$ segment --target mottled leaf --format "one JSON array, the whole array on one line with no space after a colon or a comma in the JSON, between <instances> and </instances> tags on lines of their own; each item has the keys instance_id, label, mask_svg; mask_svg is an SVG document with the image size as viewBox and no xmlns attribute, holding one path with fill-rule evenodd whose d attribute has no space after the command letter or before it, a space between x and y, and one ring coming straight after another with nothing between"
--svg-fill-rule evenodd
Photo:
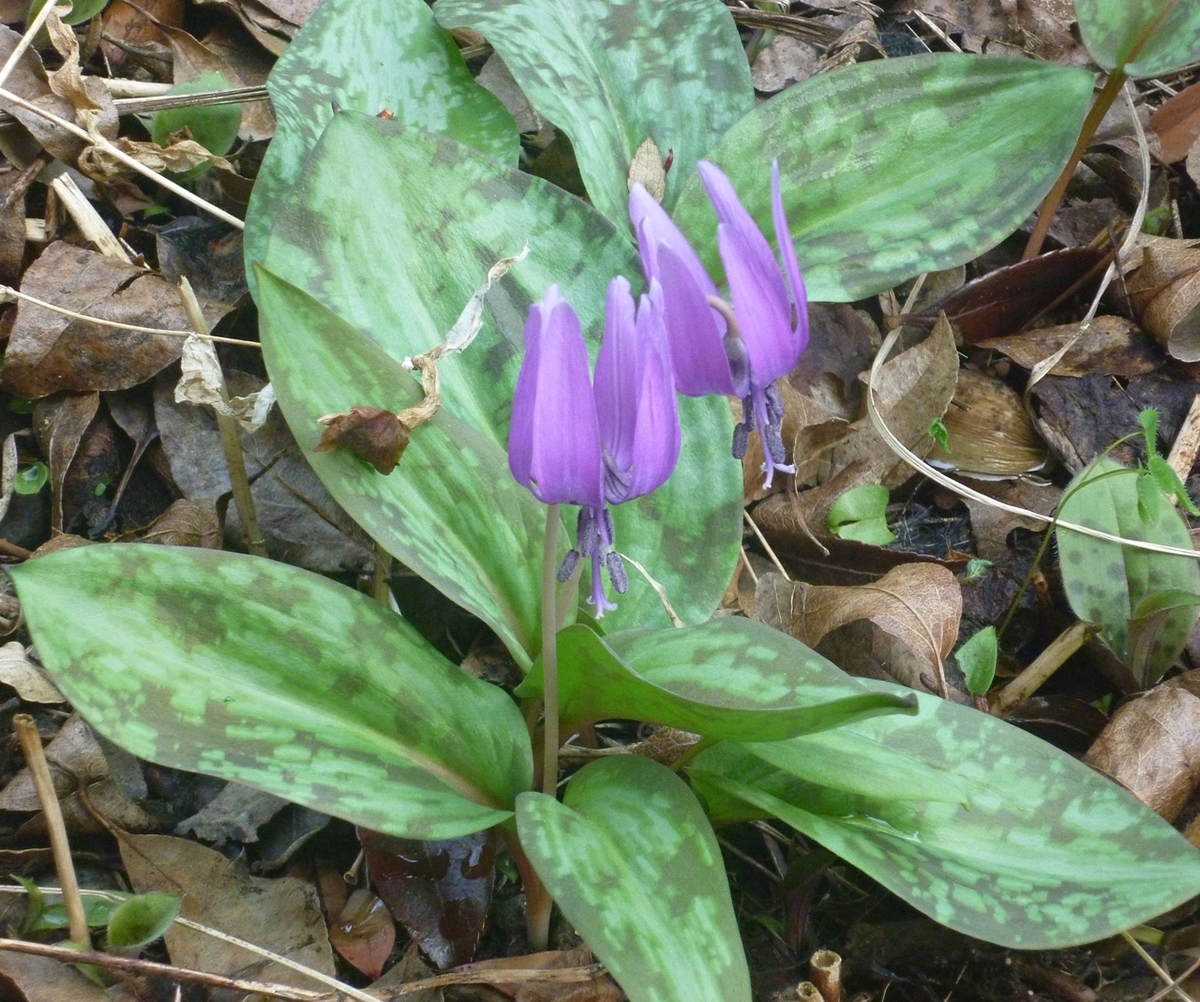
<instances>
[{"instance_id":1,"label":"mottled leaf","mask_svg":"<svg viewBox=\"0 0 1200 1002\"><path fill-rule=\"evenodd\" d=\"M1090 537L1058 525L1056 532L1064 590L1073 611L1083 620L1102 624L1101 637L1131 673L1125 687L1143 689L1157 681L1180 654L1197 616L1196 602L1181 604L1176 600L1179 594L1200 595L1200 567L1195 559L1151 552ZM1101 458L1079 474L1067 489L1057 515L1060 519L1128 538L1190 549L1190 534L1181 516L1151 482L1151 503L1139 505L1138 481L1150 481L1143 473L1122 467L1110 459ZM1160 593L1169 593L1170 602L1154 601Z\"/></svg>"},{"instance_id":2,"label":"mottled leaf","mask_svg":"<svg viewBox=\"0 0 1200 1002\"><path fill-rule=\"evenodd\" d=\"M56 683L96 729L137 756L166 765L235 780L382 831L407 837L448 838L482 829L506 819L516 794L531 784L531 756L526 730L516 706L503 691L467 676L430 647L410 625L378 603L316 575L274 562L208 550L112 544L59 552L14 569L19 597L40 655Z\"/></svg>"},{"instance_id":3,"label":"mottled leaf","mask_svg":"<svg viewBox=\"0 0 1200 1002\"><path fill-rule=\"evenodd\" d=\"M745 117L706 155L729 175L742 201L766 233L771 231L770 164L779 159L785 208L811 301L853 301L893 286L918 273L965 263L1008 236L1035 208L1063 167L1078 135L1092 91L1091 73L1029 60L942 54L870 62L812 77L782 92ZM681 194L673 216L709 264L716 266L715 220L698 176L691 177Z\"/></svg>"},{"instance_id":4,"label":"mottled leaf","mask_svg":"<svg viewBox=\"0 0 1200 1002\"><path fill-rule=\"evenodd\" d=\"M1178 69L1200 58L1200 6L1192 0L1075 0L1075 10L1081 37L1091 57L1107 71L1122 67L1127 75L1134 78L1152 77Z\"/></svg>"},{"instance_id":5,"label":"mottled leaf","mask_svg":"<svg viewBox=\"0 0 1200 1002\"><path fill-rule=\"evenodd\" d=\"M593 203L609 219L622 224L627 220L627 178L636 152L646 139L652 139L664 156L674 151L673 168L667 179L665 205L670 206L697 161L741 117L753 109L754 99L747 59L729 11L719 0L641 0L617 3L602 0L439 0L435 9L438 22L447 27L470 27L486 35L536 109L570 136L583 179Z\"/></svg>"},{"instance_id":6,"label":"mottled leaf","mask_svg":"<svg viewBox=\"0 0 1200 1002\"><path fill-rule=\"evenodd\" d=\"M648 759L626 756L587 764L570 782L563 803L539 793L524 793L517 799L517 826L523 848L558 905L633 1002L749 1001L749 979L719 847L701 808L683 782L667 768Z\"/></svg>"},{"instance_id":7,"label":"mottled leaf","mask_svg":"<svg viewBox=\"0 0 1200 1002\"><path fill-rule=\"evenodd\" d=\"M439 584L458 574L458 591L497 587L510 608L468 606L504 635L515 656L526 663L539 646L528 631L514 636L508 621L538 624L539 593L500 579L540 573L541 516L530 526L526 501L492 502L507 493L507 433L528 307L556 282L579 314L591 345L598 346L607 283L617 273L636 281L640 270L629 241L587 205L536 178L512 171L460 144L370 117L343 113L333 121L310 158L289 207L281 212L267 251L267 268L315 298L398 360L440 345L492 265L529 245L529 254L487 293L482 329L467 349L438 363L444 418L463 421L480 446L434 457L463 468L441 471L426 489L413 472L413 492L425 491L417 512L406 513L405 539L426 542L443 528L448 496L464 509L452 518L472 522L480 536L496 528L498 541L484 544L513 565L494 582L471 581L475 553L459 552L455 562L433 566L411 554L401 557L415 571ZM725 400L687 398L679 401L684 444L676 472L661 490L615 509L616 545L665 587L677 613L686 623L706 620L718 603L737 558L741 512L740 470L729 452L733 425ZM351 354L324 328L330 318L279 294L262 311L264 350L282 408L303 443L315 417L359 405L393 407L360 391L362 386L398 385L401 377L374 377L364 385L364 368L383 366L381 351L368 362L341 358L331 374L310 352ZM392 553L400 546L390 510L370 517L350 495L393 490L360 483L362 467L318 463L313 464L331 492ZM670 623L657 594L632 571L630 589L606 620L614 629ZM404 474L423 438L421 428L393 477ZM437 494L441 478L454 479L462 491ZM485 468L473 465L486 454Z\"/></svg>"},{"instance_id":8,"label":"mottled leaf","mask_svg":"<svg viewBox=\"0 0 1200 1002\"><path fill-rule=\"evenodd\" d=\"M453 137L507 163L516 163L519 139L511 117L493 95L475 84L450 35L438 27L424 0L324 0L276 63L267 81L278 126L257 176L247 216L244 247L247 266L262 258L273 218L298 178L304 160L338 107L374 115L387 110L400 121ZM356 169L346 176L360 178Z\"/></svg>"},{"instance_id":9,"label":"mottled leaf","mask_svg":"<svg viewBox=\"0 0 1200 1002\"><path fill-rule=\"evenodd\" d=\"M634 719L698 733L710 739L777 740L840 726L850 721L884 713L916 712L913 698L855 691L855 682L800 643L750 620L726 618L682 630L609 635L602 640L593 630L580 624L559 632L559 702L564 734L575 733L584 724L606 719ZM517 695L541 695L542 665L539 659ZM624 660L616 651L623 649L628 653Z\"/></svg>"},{"instance_id":10,"label":"mottled leaf","mask_svg":"<svg viewBox=\"0 0 1200 1002\"><path fill-rule=\"evenodd\" d=\"M988 941L1026 949L1049 949L1095 941L1147 920L1200 893L1200 854L1169 826L1123 790L1037 738L981 712L919 693L920 715L881 717L828 733L838 735L858 731L879 737L897 761L909 756L922 758L953 774L970 793L969 809L957 804L901 801L886 795L858 796L797 780L733 744L721 744L698 755L688 772L718 818L775 815L825 846L943 925Z\"/></svg>"}]
</instances>

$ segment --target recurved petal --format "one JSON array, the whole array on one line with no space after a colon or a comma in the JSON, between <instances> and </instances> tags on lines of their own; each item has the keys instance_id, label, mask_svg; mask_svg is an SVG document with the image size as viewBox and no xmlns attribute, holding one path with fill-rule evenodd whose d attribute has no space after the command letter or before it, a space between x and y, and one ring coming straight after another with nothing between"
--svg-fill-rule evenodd
<instances>
[{"instance_id":1,"label":"recurved petal","mask_svg":"<svg viewBox=\"0 0 1200 1002\"><path fill-rule=\"evenodd\" d=\"M704 295L716 295L716 286L688 241L658 202L640 183L635 183L630 192L629 208L631 222L635 230L646 281L657 278L661 281L658 258L659 248L664 245L671 246L679 258L686 266L696 286L703 290Z\"/></svg>"},{"instance_id":2,"label":"recurved petal","mask_svg":"<svg viewBox=\"0 0 1200 1002\"><path fill-rule=\"evenodd\" d=\"M670 477L677 463L681 446L681 433L674 385L668 353L663 315L662 290L657 282L652 282L649 294L641 297L636 320L636 335L641 357L640 388L632 453L631 478L625 500L653 492Z\"/></svg>"},{"instance_id":3,"label":"recurved petal","mask_svg":"<svg viewBox=\"0 0 1200 1002\"><path fill-rule=\"evenodd\" d=\"M708 304L708 295L695 281L691 271L672 246L661 245L658 256L660 274L658 279L663 289L664 317L676 389L687 396L704 396L709 394L736 395L737 391L731 373L723 342L725 324Z\"/></svg>"},{"instance_id":4,"label":"recurved petal","mask_svg":"<svg viewBox=\"0 0 1200 1002\"><path fill-rule=\"evenodd\" d=\"M748 240L745 231L722 223L718 228L718 248L725 268L733 305L749 360L752 386L762 387L789 373L799 358L802 346L791 321L791 305L782 276L772 256L770 267L766 267L756 243ZM755 231L765 248L765 239Z\"/></svg>"},{"instance_id":5,"label":"recurved petal","mask_svg":"<svg viewBox=\"0 0 1200 1002\"><path fill-rule=\"evenodd\" d=\"M603 504L601 449L595 402L590 381L588 358L577 315L554 285L530 311L525 330L526 352L517 381L509 443L509 461L514 477L544 503Z\"/></svg>"},{"instance_id":6,"label":"recurved petal","mask_svg":"<svg viewBox=\"0 0 1200 1002\"><path fill-rule=\"evenodd\" d=\"M774 161L772 169L772 201L774 226L794 309L794 330L801 354L807 346L809 332L806 290L791 237L782 199L778 161Z\"/></svg>"},{"instance_id":7,"label":"recurved petal","mask_svg":"<svg viewBox=\"0 0 1200 1002\"><path fill-rule=\"evenodd\" d=\"M594 391L602 445L607 453L606 466L617 472L628 470L632 463L635 431L638 417L639 367L638 333L635 323L635 309L629 283L624 277L618 276L611 281L607 291L605 332L595 370Z\"/></svg>"}]
</instances>

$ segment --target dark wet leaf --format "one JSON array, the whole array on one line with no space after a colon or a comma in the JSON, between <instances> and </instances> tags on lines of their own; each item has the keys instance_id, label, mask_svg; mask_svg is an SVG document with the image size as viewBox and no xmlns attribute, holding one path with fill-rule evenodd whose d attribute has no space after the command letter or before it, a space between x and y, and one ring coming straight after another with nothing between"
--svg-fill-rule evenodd
<instances>
[{"instance_id":1,"label":"dark wet leaf","mask_svg":"<svg viewBox=\"0 0 1200 1002\"><path fill-rule=\"evenodd\" d=\"M358 888L353 891L339 914L330 925L329 933L331 945L346 960L364 974L373 979L378 978L394 946L396 935L395 925L391 914L382 900L364 888Z\"/></svg>"}]
</instances>

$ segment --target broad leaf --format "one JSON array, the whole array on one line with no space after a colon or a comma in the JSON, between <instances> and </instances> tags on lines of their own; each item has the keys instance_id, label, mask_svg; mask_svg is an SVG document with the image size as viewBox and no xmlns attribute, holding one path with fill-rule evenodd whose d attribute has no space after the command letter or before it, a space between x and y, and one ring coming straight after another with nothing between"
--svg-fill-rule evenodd
<instances>
[{"instance_id":1,"label":"broad leaf","mask_svg":"<svg viewBox=\"0 0 1200 1002\"><path fill-rule=\"evenodd\" d=\"M990 942L1027 949L1057 948L1097 940L1160 914L1200 892L1200 855L1169 825L1113 783L1031 735L978 711L918 693L921 711L917 717L881 717L829 733L839 735L859 729L885 739L895 757L918 756L950 772L970 791L970 806L895 800L888 796L858 796L797 780L737 746L724 743L698 755L688 772L718 818L775 815L850 862L939 923Z\"/></svg>"},{"instance_id":2,"label":"broad leaf","mask_svg":"<svg viewBox=\"0 0 1200 1002\"><path fill-rule=\"evenodd\" d=\"M418 838L449 838L489 827L507 818L517 793L532 782L531 751L521 715L507 694L462 672L436 652L412 627L377 602L316 575L275 562L209 550L112 544L59 552L13 569L23 610L43 661L64 693L95 728L140 758L252 785L304 805L392 834Z\"/></svg>"},{"instance_id":3,"label":"broad leaf","mask_svg":"<svg viewBox=\"0 0 1200 1002\"><path fill-rule=\"evenodd\" d=\"M523 330L528 307L556 282L579 313L591 345L598 345L606 287L613 274L637 279L639 269L630 242L586 204L539 179L510 170L460 144L375 118L345 113L336 117L309 159L288 208L280 213L267 250L266 267L315 298L398 360L439 346L491 266L529 244L529 253L486 297L482 331L465 352L445 357L438 367L445 411L495 445L487 470L463 470L461 476L493 480L505 457L512 394L523 349ZM731 419L724 399L680 399L683 449L675 474L660 491L615 509L617 548L637 560L665 587L677 613L686 623L706 620L719 601L738 555L741 511L741 467L730 457ZM306 374L308 342L334 344L319 328L327 321L290 309L277 317L263 309L264 348L283 409L303 443L311 415L296 413L295 405L325 376L316 365ZM654 590L630 569L631 588L605 622L616 628L669 623ZM516 524L520 509L495 508L490 482L456 499L467 506L459 517L489 524L498 515ZM520 545L507 556L516 563L539 559L541 532L511 528ZM318 468L333 496L342 502L366 467L328 477ZM539 603L517 591L507 596L515 615L536 624ZM361 396L358 381L322 389L320 396L353 394L352 403L382 406ZM455 565L432 567L409 561L413 570L431 579L468 574ZM408 524L419 537L441 531L443 524L415 514ZM537 645L523 637L518 658L527 661ZM368 526L392 552L399 543ZM337 368L342 374L362 368L349 361ZM432 488L425 507L443 504ZM501 631L492 615L473 609Z\"/></svg>"},{"instance_id":4,"label":"broad leaf","mask_svg":"<svg viewBox=\"0 0 1200 1002\"><path fill-rule=\"evenodd\" d=\"M284 414L314 470L346 511L389 552L456 602L488 623L525 666L540 643L541 551L546 509L512 478L503 449L444 410L415 432L396 469L385 477L347 451L311 452L322 430L317 418L365 403L397 412L418 402L422 392L410 373L371 340L307 295L260 267L258 295L264 358Z\"/></svg>"},{"instance_id":5,"label":"broad leaf","mask_svg":"<svg viewBox=\"0 0 1200 1002\"><path fill-rule=\"evenodd\" d=\"M539 793L524 793L517 799L517 825L523 849L564 914L634 1002L749 1002L749 978L719 847L699 804L683 782L664 766L644 758L625 756L587 764L569 783L563 803Z\"/></svg>"},{"instance_id":6,"label":"broad leaf","mask_svg":"<svg viewBox=\"0 0 1200 1002\"><path fill-rule=\"evenodd\" d=\"M727 618L680 630L611 635L603 639L583 624L559 632L559 706L564 736L578 731L584 724L606 719L636 719L701 734L706 738L771 741L838 727L848 722L885 713L915 712L914 698L857 690L852 680L802 644L751 620ZM516 693L525 696L542 693L541 659ZM616 650L628 651L624 660Z\"/></svg>"},{"instance_id":7,"label":"broad leaf","mask_svg":"<svg viewBox=\"0 0 1200 1002\"><path fill-rule=\"evenodd\" d=\"M151 891L125 899L114 909L107 923L108 946L112 949L127 949L145 946L162 936L175 920L180 911L181 897L156 891Z\"/></svg>"},{"instance_id":8,"label":"broad leaf","mask_svg":"<svg viewBox=\"0 0 1200 1002\"><path fill-rule=\"evenodd\" d=\"M1192 0L1076 0L1075 9L1083 42L1092 58L1107 71L1122 67L1127 75L1134 78L1144 78L1172 72L1200 58L1200 6Z\"/></svg>"},{"instance_id":9,"label":"broad leaf","mask_svg":"<svg viewBox=\"0 0 1200 1002\"><path fill-rule=\"evenodd\" d=\"M1073 611L1083 620L1102 624L1101 637L1131 673L1125 688L1143 689L1158 680L1179 655L1196 619L1196 603L1181 605L1177 600L1180 593L1200 595L1200 568L1196 559L1151 552L1101 540L1059 526L1056 531L1064 590ZM1191 537L1181 516L1146 475L1102 457L1086 469L1069 486L1057 513L1060 519L1128 538L1190 549ZM1151 484L1148 504L1139 504L1139 481ZM1169 602L1153 601L1161 593L1168 593ZM1140 618L1157 613L1151 621L1139 622Z\"/></svg>"},{"instance_id":10,"label":"broad leaf","mask_svg":"<svg viewBox=\"0 0 1200 1002\"><path fill-rule=\"evenodd\" d=\"M634 154L647 138L653 139L664 159L673 150L674 160L667 181L666 205L671 206L696 162L734 123L755 106L747 59L729 10L718 0L638 0L616 3L611 0L438 0L435 9L438 22L447 27L470 27L482 33L497 50L533 105L571 138L583 180L594 204L609 220L627 222L627 179Z\"/></svg>"},{"instance_id":11,"label":"broad leaf","mask_svg":"<svg viewBox=\"0 0 1200 1002\"><path fill-rule=\"evenodd\" d=\"M247 216L244 245L247 268L262 257L273 218L298 178L303 162L338 107L376 115L387 110L399 120L429 131L445 134L512 165L518 155L518 136L512 118L494 96L475 84L451 36L437 25L424 0L324 0L276 63L267 81L278 126L256 179Z\"/></svg>"},{"instance_id":12,"label":"broad leaf","mask_svg":"<svg viewBox=\"0 0 1200 1002\"><path fill-rule=\"evenodd\" d=\"M1092 91L1091 73L1029 60L944 54L875 61L812 77L768 100L731 129L706 156L728 173L743 203L766 233L771 233L770 163L779 160L786 214L811 301L852 301L886 289L920 272L942 269L971 260L1009 235L1037 205L1063 167L1079 133ZM673 216L709 264L716 267L715 218L698 176L692 176L681 194Z\"/></svg>"}]
</instances>

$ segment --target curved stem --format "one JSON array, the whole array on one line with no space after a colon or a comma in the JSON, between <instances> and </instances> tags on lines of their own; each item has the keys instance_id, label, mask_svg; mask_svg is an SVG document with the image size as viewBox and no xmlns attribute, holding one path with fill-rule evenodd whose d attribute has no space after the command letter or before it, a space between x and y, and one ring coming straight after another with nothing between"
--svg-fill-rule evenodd
<instances>
[{"instance_id":1,"label":"curved stem","mask_svg":"<svg viewBox=\"0 0 1200 1002\"><path fill-rule=\"evenodd\" d=\"M1078 140L1063 170L1043 202L1035 225L1022 256L1023 260L1036 256L1040 250L1075 169L1093 138L1103 118L1125 84L1127 77L1120 67L1112 71L1084 121Z\"/></svg>"},{"instance_id":2,"label":"curved stem","mask_svg":"<svg viewBox=\"0 0 1200 1002\"><path fill-rule=\"evenodd\" d=\"M544 709L542 790L547 796L556 797L558 771L559 717L556 636L557 630L557 542L559 519L559 505L548 505L544 541L542 588L542 633L543 699Z\"/></svg>"}]
</instances>

